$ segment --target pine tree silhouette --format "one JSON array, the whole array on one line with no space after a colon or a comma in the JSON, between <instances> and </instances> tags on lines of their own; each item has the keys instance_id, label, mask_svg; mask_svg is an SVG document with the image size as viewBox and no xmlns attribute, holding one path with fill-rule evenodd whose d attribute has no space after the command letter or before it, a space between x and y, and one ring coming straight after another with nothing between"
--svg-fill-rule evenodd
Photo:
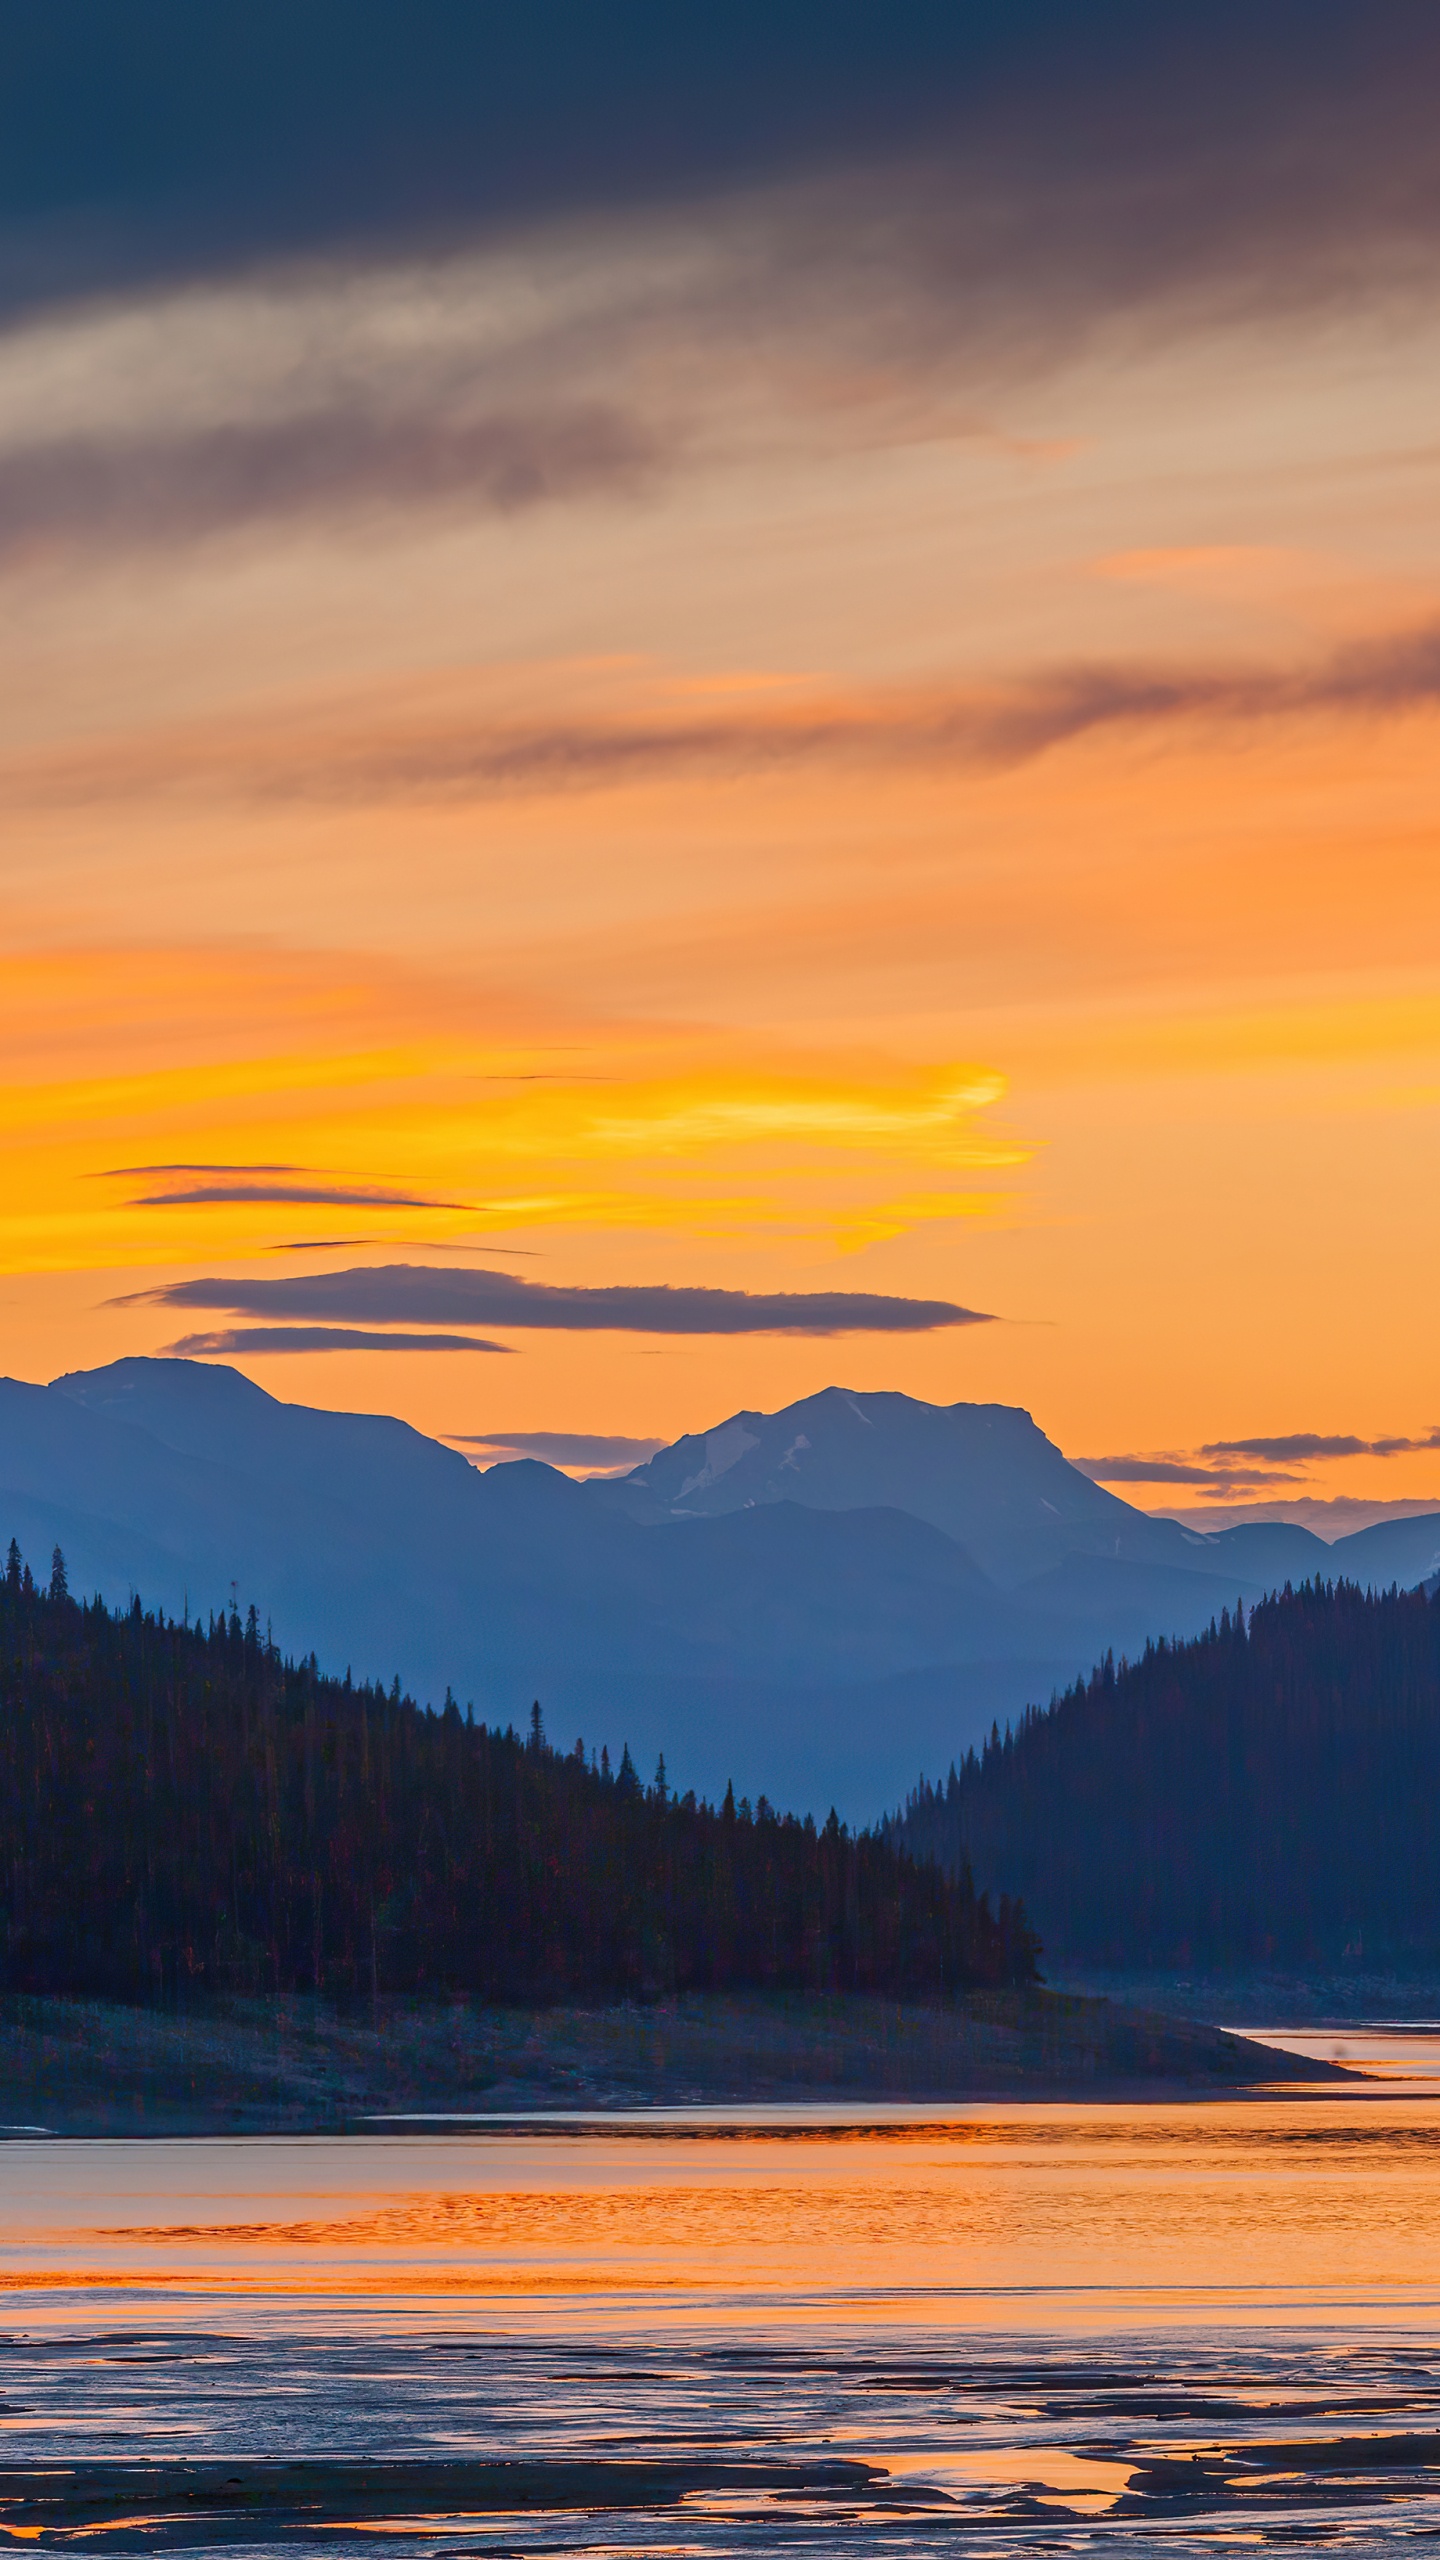
<instances>
[{"instance_id":1,"label":"pine tree silhouette","mask_svg":"<svg viewBox=\"0 0 1440 2560\"><path fill-rule=\"evenodd\" d=\"M1034 1979L1036 1942L1018 1911L993 1912L964 1877L952 1880L879 1838L763 1811L754 1823L672 1794L662 1768L647 1792L626 1748L617 1777L545 1742L466 1720L451 1694L440 1716L385 1687L321 1677L314 1659L287 1662L237 1605L183 1627L133 1600L122 1612L38 1592L15 1546L0 1584L0 1989L170 1999L207 1990L467 1994L502 2000L592 1998L735 1986L917 1992Z\"/></svg>"},{"instance_id":2,"label":"pine tree silhouette","mask_svg":"<svg viewBox=\"0 0 1440 2560\"><path fill-rule=\"evenodd\" d=\"M1192 1642L1148 1644L1137 1663L1106 1661L1047 1709L1028 1709L1018 1728L952 1768L943 1789L920 1785L889 1832L898 1845L973 1871L983 1885L1022 1894L1054 1958L1135 1967L1336 1966L1358 1953L1401 1970L1440 1956L1440 1592L1376 1593L1320 1578L1222 1616Z\"/></svg>"}]
</instances>

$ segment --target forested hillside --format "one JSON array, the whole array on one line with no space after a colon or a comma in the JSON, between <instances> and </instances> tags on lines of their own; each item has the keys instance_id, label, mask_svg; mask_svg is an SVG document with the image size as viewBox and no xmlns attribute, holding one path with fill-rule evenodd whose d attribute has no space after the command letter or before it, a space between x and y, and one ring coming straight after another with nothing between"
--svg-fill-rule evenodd
<instances>
[{"instance_id":1,"label":"forested hillside","mask_svg":"<svg viewBox=\"0 0 1440 2560\"><path fill-rule=\"evenodd\" d=\"M41 1590L12 1543L0 1590L0 1987L153 1998L195 1989L458 1992L526 2000L744 1986L912 1991L1031 1980L1036 1949L1022 1915L1006 1903L994 1915L963 1876L942 1876L884 1840L726 1800L720 1811L638 1780L626 1753L618 1770L548 1746L537 1712L528 1738L471 1723L449 1699L442 1714L287 1660L236 1612L191 1626L69 1598L59 1554Z\"/></svg>"},{"instance_id":2,"label":"forested hillside","mask_svg":"<svg viewBox=\"0 0 1440 2560\"><path fill-rule=\"evenodd\" d=\"M1150 1645L1134 1664L1112 1663L951 1771L947 1785L917 1789L891 1835L913 1850L1023 1897L1051 1957L1130 1967L1364 1961L1406 1963L1440 1958L1440 1598L1317 1580L1230 1616L1190 1643Z\"/></svg>"}]
</instances>

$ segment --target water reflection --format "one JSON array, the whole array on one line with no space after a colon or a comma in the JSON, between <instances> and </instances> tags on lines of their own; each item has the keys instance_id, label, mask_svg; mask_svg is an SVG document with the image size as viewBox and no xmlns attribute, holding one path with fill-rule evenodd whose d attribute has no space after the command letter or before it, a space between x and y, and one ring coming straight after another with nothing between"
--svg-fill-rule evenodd
<instances>
[{"instance_id":1,"label":"water reflection","mask_svg":"<svg viewBox=\"0 0 1440 2560\"><path fill-rule=\"evenodd\" d=\"M0 2539L113 2549L352 2550L505 2551L1048 2550L1191 2552L1241 2541L1367 2551L1399 2536L1440 2530L1440 2119L1434 2030L1344 2031L1378 2075L1358 2092L1147 2107L1001 2106L650 2121L281 2140L4 2142L0 2161Z\"/></svg>"},{"instance_id":2,"label":"water reflection","mask_svg":"<svg viewBox=\"0 0 1440 2560\"><path fill-rule=\"evenodd\" d=\"M1424 2090L1440 2094L1440 2023L1432 2021L1395 2021L1380 2023L1343 2023L1328 2028L1299 2030L1258 2027L1241 2030L1283 2050L1340 2063L1371 2078L1417 2092Z\"/></svg>"},{"instance_id":3,"label":"water reflection","mask_svg":"<svg viewBox=\"0 0 1440 2560\"><path fill-rule=\"evenodd\" d=\"M1085 2305L1199 2302L1218 2290L1261 2315L1279 2299L1351 2305L1358 2317L1440 2293L1440 2099L1375 2095L1151 2107L990 2107L946 2124L672 2131L660 2139L598 2131L143 2142L8 2143L1 2155L0 2291L109 2287L240 2293L590 2298L669 2293L724 2317L770 2308L785 2318L864 2298L875 2316L935 2300L937 2318L981 2318L989 2301L1044 2296L1035 2318L1080 2317Z\"/></svg>"}]
</instances>

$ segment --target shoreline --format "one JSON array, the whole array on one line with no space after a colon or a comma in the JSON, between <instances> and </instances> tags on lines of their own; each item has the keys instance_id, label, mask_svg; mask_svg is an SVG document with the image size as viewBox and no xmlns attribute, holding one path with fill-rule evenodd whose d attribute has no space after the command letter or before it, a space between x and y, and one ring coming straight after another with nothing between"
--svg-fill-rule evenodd
<instances>
[{"instance_id":1,"label":"shoreline","mask_svg":"<svg viewBox=\"0 0 1440 2560\"><path fill-rule=\"evenodd\" d=\"M1252 2032L1342 2032L1359 2024L1425 2025L1440 2022L1440 1974L1432 1968L1407 1971L1357 1966L1307 1974L1279 1969L1252 1968L1225 1973L1174 1970L1141 1972L1075 1963L1053 1987L1070 1997L1107 1999L1120 2006L1151 2007L1169 2017Z\"/></svg>"},{"instance_id":2,"label":"shoreline","mask_svg":"<svg viewBox=\"0 0 1440 2560\"><path fill-rule=\"evenodd\" d=\"M462 2000L393 1999L356 2009L301 1995L218 2000L181 2011L11 1993L0 1999L0 2139L46 2134L430 2133L614 2129L628 2115L663 2129L655 2110L683 2108L691 2125L704 2110L804 2107L809 2125L826 2105L840 2118L883 2105L938 2108L1026 2101L1161 2102L1282 2089L1297 2095L1373 2087L1353 2071L1264 2046L1212 2025L1043 1988L912 2003L846 1995L726 1993L597 2008L500 2009Z\"/></svg>"}]
</instances>

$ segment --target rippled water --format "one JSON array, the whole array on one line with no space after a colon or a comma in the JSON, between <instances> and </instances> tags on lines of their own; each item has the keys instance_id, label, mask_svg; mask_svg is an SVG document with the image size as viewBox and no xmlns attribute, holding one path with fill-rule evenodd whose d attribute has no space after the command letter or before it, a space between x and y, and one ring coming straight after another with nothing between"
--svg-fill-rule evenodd
<instances>
[{"instance_id":1,"label":"rippled water","mask_svg":"<svg viewBox=\"0 0 1440 2560\"><path fill-rule=\"evenodd\" d=\"M1195 2552L1242 2544L1359 2552L1440 2530L1440 2032L1391 2028L1304 2039L1376 2070L1363 2092L1170 2105L777 2111L424 2131L391 2127L360 2138L62 2142L14 2134L0 2150L0 2538L69 2547L442 2552L1062 2551Z\"/></svg>"}]
</instances>

